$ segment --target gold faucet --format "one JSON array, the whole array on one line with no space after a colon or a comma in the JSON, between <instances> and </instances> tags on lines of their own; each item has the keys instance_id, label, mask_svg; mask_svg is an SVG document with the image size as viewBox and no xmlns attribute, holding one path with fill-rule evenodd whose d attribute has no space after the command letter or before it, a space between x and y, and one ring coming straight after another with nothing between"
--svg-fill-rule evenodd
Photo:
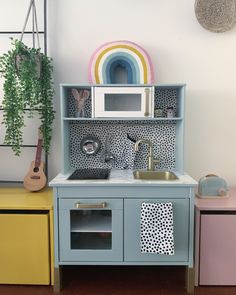
<instances>
[{"instance_id":1,"label":"gold faucet","mask_svg":"<svg viewBox=\"0 0 236 295\"><path fill-rule=\"evenodd\" d=\"M139 140L135 143L134 150L137 152L139 149L139 144L141 143L148 144L149 146L148 162L148 166L147 170L150 171L154 171L155 165L159 163L160 162L159 159L155 159L153 153L153 145L151 141L145 139L141 139Z\"/></svg>"}]
</instances>

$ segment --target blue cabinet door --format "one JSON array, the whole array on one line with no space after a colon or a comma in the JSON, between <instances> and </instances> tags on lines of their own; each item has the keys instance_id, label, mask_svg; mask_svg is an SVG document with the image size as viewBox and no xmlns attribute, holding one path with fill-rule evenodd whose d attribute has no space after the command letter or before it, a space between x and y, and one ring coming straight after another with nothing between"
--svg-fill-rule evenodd
<instances>
[{"instance_id":1,"label":"blue cabinet door","mask_svg":"<svg viewBox=\"0 0 236 295\"><path fill-rule=\"evenodd\" d=\"M124 200L124 261L131 261L149 262L150 264L153 262L169 262L172 264L180 262L183 263L188 262L189 246L189 199L154 199L128 199ZM141 253L141 231L140 227L141 221L141 205L143 202L152 203L164 203L171 202L173 207L173 225L174 247L174 255L170 255L151 253Z\"/></svg>"},{"instance_id":2,"label":"blue cabinet door","mask_svg":"<svg viewBox=\"0 0 236 295\"><path fill-rule=\"evenodd\" d=\"M62 262L109 261L123 261L123 199L59 199L59 261Z\"/></svg>"}]
</instances>

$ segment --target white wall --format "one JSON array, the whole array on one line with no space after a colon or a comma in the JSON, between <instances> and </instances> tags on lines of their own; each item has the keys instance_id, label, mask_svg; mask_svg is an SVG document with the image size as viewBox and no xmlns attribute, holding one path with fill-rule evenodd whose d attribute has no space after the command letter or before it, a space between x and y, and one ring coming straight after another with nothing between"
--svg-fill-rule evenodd
<instances>
[{"instance_id":1,"label":"white wall","mask_svg":"<svg viewBox=\"0 0 236 295\"><path fill-rule=\"evenodd\" d=\"M229 32L218 34L209 32L202 28L197 21L194 12L194 0L82 0L49 0L49 14L48 18L50 55L54 58L55 83L57 94L55 105L59 117L59 102L58 87L59 83L87 83L87 72L89 59L94 50L103 43L114 40L126 39L136 42L148 51L155 67L156 83L187 83L186 110L185 163L185 170L197 180L208 173L215 173L225 178L231 186L236 185L236 129L235 125L236 99L236 27ZM53 145L50 160L50 178L56 175L60 168L60 137L59 120L57 116L53 137ZM11 13L17 14L17 9Z\"/></svg>"}]
</instances>

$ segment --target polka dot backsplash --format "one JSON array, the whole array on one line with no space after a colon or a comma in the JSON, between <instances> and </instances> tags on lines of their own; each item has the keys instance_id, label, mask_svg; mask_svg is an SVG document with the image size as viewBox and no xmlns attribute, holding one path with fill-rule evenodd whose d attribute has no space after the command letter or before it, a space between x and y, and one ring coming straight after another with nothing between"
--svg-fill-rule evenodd
<instances>
[{"instance_id":1,"label":"polka dot backsplash","mask_svg":"<svg viewBox=\"0 0 236 295\"><path fill-rule=\"evenodd\" d=\"M167 108L172 107L174 111L175 116L177 116L177 90L175 89L167 89L155 88L154 101L154 109L162 109L163 113L163 117L166 117L167 112Z\"/></svg>"},{"instance_id":2,"label":"polka dot backsplash","mask_svg":"<svg viewBox=\"0 0 236 295\"><path fill-rule=\"evenodd\" d=\"M148 144L140 144L138 152L134 152L134 144L132 140L147 139L153 143L154 152L154 156L160 160L160 164L156 168L165 169L175 169L175 144L176 126L172 123L165 124L155 123L143 124L138 121L138 124L133 122L128 124L124 124L110 121L111 122L101 122L94 122L83 124L76 122L70 122L70 156L71 166L74 168L84 168L91 167L125 169L147 169ZM97 137L101 142L101 147L96 155L87 155L82 152L80 148L80 143L83 137L88 135L92 135ZM105 162L105 146L113 156L114 160L109 162ZM129 135L129 139L127 138L127 134Z\"/></svg>"}]
</instances>

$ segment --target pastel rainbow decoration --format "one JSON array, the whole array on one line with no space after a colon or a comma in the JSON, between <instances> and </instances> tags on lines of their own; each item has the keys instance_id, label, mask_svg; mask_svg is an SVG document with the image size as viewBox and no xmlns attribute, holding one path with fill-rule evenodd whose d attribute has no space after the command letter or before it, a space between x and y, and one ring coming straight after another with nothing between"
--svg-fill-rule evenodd
<instances>
[{"instance_id":1,"label":"pastel rainbow decoration","mask_svg":"<svg viewBox=\"0 0 236 295\"><path fill-rule=\"evenodd\" d=\"M127 75L127 84L150 84L154 83L154 75L153 66L150 57L146 51L140 46L133 42L127 41L114 41L112 42L106 43L96 49L91 58L89 64L89 72L88 79L91 84L114 84L116 79L116 71L117 67L121 67L126 71Z\"/></svg>"}]
</instances>

